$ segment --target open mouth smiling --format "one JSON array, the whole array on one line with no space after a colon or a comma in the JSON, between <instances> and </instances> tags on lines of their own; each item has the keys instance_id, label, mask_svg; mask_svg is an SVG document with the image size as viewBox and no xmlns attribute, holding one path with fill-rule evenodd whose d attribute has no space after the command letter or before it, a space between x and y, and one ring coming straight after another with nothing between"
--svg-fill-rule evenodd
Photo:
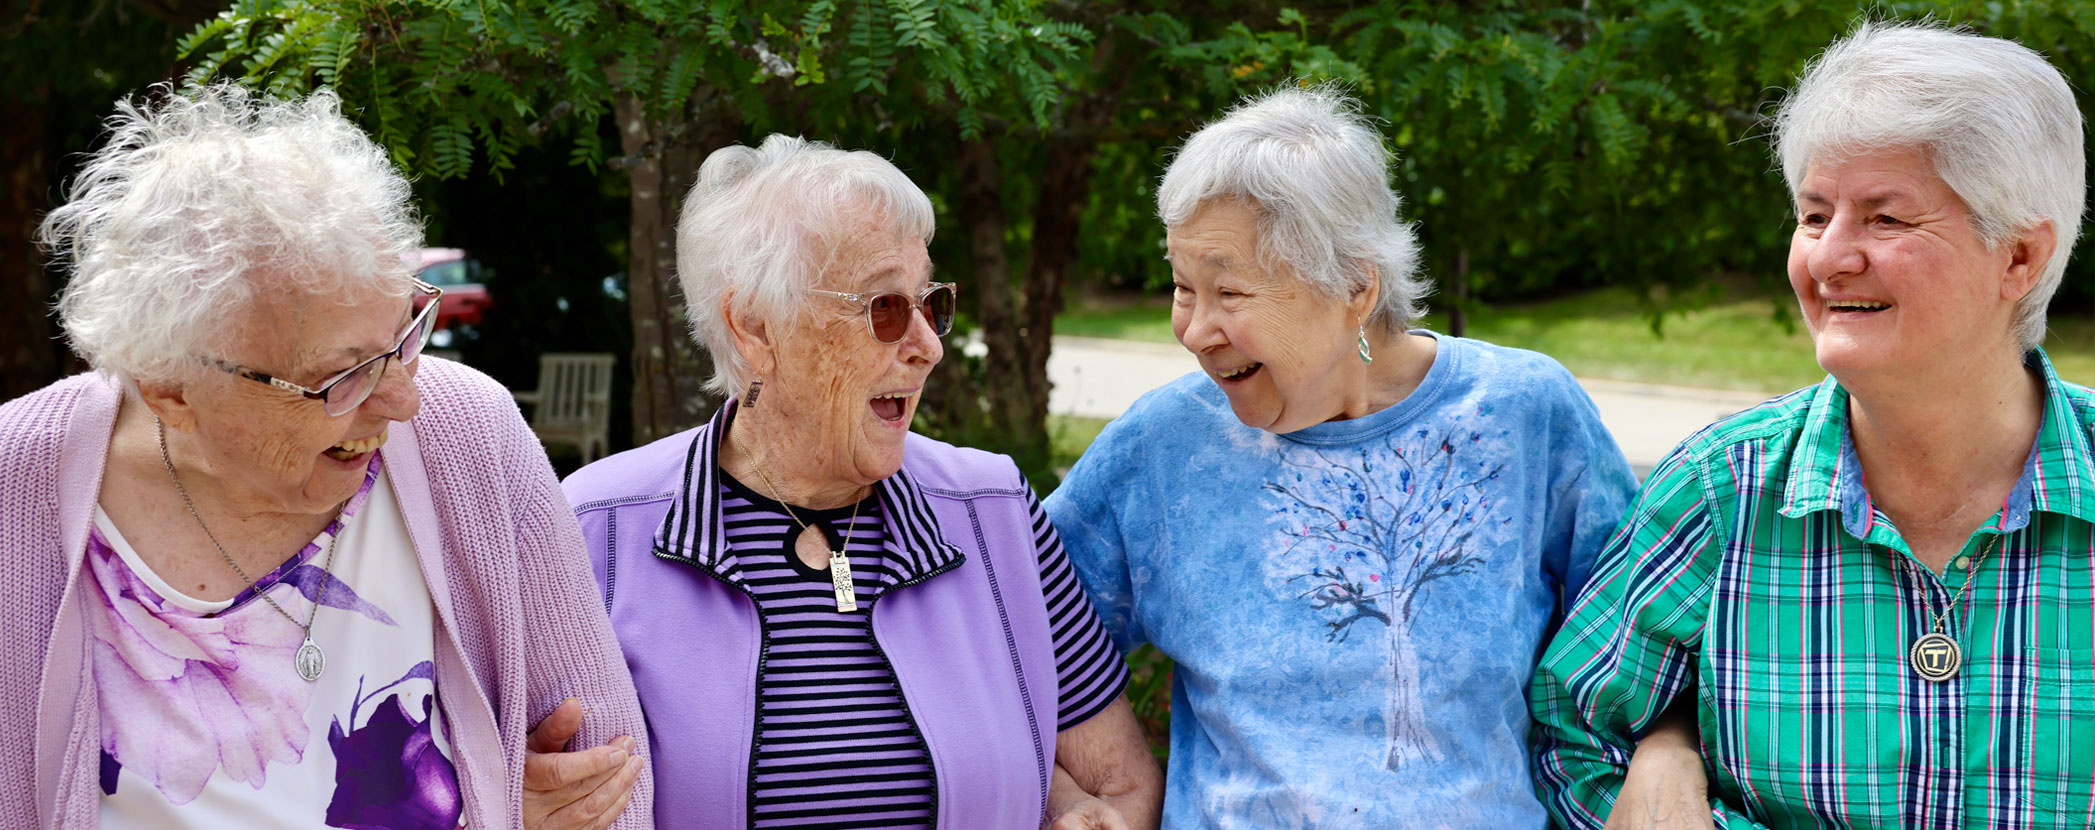
<instances>
[{"instance_id":1,"label":"open mouth smiling","mask_svg":"<svg viewBox=\"0 0 2095 830\"><path fill-rule=\"evenodd\" d=\"M1824 303L1826 310L1833 313L1871 313L1889 309L1892 305L1884 302L1853 300L1829 300Z\"/></svg>"},{"instance_id":2,"label":"open mouth smiling","mask_svg":"<svg viewBox=\"0 0 2095 830\"><path fill-rule=\"evenodd\" d=\"M351 440L339 443L323 451L328 457L340 461L351 461L372 451L383 445L385 438L385 431L364 438Z\"/></svg>"},{"instance_id":3,"label":"open mouth smiling","mask_svg":"<svg viewBox=\"0 0 2095 830\"><path fill-rule=\"evenodd\" d=\"M869 400L869 404L876 415L886 422L897 422L902 420L908 408L907 404L914 393L900 392L875 396Z\"/></svg>"},{"instance_id":4,"label":"open mouth smiling","mask_svg":"<svg viewBox=\"0 0 2095 830\"><path fill-rule=\"evenodd\" d=\"M1247 379L1254 375L1262 368L1263 364L1255 362L1237 368L1226 370L1215 370L1211 373L1219 380L1225 382L1235 382Z\"/></svg>"}]
</instances>

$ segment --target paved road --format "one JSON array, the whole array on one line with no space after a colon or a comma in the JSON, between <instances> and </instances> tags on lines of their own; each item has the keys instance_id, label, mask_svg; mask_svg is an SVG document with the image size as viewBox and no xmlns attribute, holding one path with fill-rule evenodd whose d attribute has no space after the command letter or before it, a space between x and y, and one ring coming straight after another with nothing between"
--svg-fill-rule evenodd
<instances>
[{"instance_id":1,"label":"paved road","mask_svg":"<svg viewBox=\"0 0 2095 830\"><path fill-rule=\"evenodd\" d=\"M1051 413L1103 418L1118 417L1139 395L1198 368L1195 358L1177 345L1063 336L1056 339L1047 370L1054 385L1049 404ZM1603 420L1640 476L1651 470L1677 443L1711 421L1755 404L1767 397L1759 394L1580 378L1580 382L1595 401Z\"/></svg>"}]
</instances>

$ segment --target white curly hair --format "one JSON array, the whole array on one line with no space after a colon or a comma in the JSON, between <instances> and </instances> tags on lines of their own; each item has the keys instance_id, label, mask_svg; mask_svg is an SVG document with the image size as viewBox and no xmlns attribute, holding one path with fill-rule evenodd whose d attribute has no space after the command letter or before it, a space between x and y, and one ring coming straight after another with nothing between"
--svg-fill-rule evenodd
<instances>
[{"instance_id":1,"label":"white curly hair","mask_svg":"<svg viewBox=\"0 0 2095 830\"><path fill-rule=\"evenodd\" d=\"M410 202L410 184L375 143L341 113L339 99L326 89L292 101L259 95L229 83L179 89L158 86L147 96L158 101L121 100L108 124L109 135L73 181L67 201L42 219L39 240L71 274L57 302L62 327L75 351L97 369L134 380L181 380L201 365L196 361L228 338L235 311L257 296L293 294L324 302L371 290L405 299L411 290L409 256L422 245L422 229Z\"/></svg>"}]
</instances>

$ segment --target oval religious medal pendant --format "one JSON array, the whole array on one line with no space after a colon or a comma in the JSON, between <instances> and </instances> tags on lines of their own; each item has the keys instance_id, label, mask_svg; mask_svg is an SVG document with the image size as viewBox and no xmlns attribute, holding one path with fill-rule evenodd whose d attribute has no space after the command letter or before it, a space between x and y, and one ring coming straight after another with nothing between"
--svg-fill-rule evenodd
<instances>
[{"instance_id":1,"label":"oval religious medal pendant","mask_svg":"<svg viewBox=\"0 0 2095 830\"><path fill-rule=\"evenodd\" d=\"M325 660L323 652L308 634L301 646L297 650L294 661L297 672L305 680L309 682L317 681L324 670Z\"/></svg>"},{"instance_id":2,"label":"oval religious medal pendant","mask_svg":"<svg viewBox=\"0 0 2095 830\"><path fill-rule=\"evenodd\" d=\"M1955 640L1940 632L1932 632L1917 639L1910 652L1909 659L1914 670L1921 678L1934 682L1944 682L1954 677L1961 668L1961 648Z\"/></svg>"}]
</instances>

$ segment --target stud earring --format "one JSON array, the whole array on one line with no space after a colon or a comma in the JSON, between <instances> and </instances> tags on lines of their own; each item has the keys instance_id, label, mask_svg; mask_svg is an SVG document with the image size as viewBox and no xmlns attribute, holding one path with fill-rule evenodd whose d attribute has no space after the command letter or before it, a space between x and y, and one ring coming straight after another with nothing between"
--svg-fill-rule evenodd
<instances>
[{"instance_id":1,"label":"stud earring","mask_svg":"<svg viewBox=\"0 0 2095 830\"><path fill-rule=\"evenodd\" d=\"M1370 350L1370 346L1368 340L1365 335L1364 324L1358 330L1358 354L1364 364L1372 364L1373 360Z\"/></svg>"},{"instance_id":2,"label":"stud earring","mask_svg":"<svg viewBox=\"0 0 2095 830\"><path fill-rule=\"evenodd\" d=\"M751 383L743 398L742 405L748 408L755 408L764 383L760 380L756 380Z\"/></svg>"}]
</instances>

